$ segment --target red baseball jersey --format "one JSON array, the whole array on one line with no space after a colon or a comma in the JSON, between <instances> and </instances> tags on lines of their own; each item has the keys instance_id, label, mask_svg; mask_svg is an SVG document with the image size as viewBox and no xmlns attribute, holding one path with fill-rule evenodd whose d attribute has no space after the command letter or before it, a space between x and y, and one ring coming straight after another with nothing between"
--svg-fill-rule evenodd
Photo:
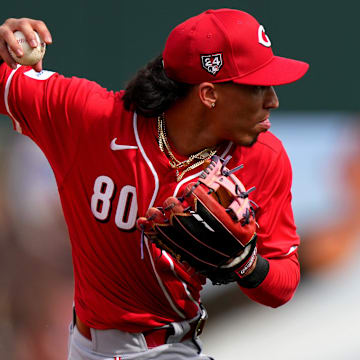
<instances>
[{"instance_id":1,"label":"red baseball jersey","mask_svg":"<svg viewBox=\"0 0 360 360\"><path fill-rule=\"evenodd\" d=\"M3 63L0 68L0 112L10 116L17 131L28 136L42 149L54 172L72 246L75 284L75 305L78 316L90 327L101 329L116 328L126 331L138 332L170 322L194 318L199 312L200 291L206 279L176 261L166 252L162 252L146 239L142 245L140 234L135 228L136 218L144 215L150 206L160 206L168 196L181 194L184 186L198 176L202 168L193 169L178 183L167 158L158 148L156 119L143 118L123 109L122 92L111 92L88 80L76 78L66 78L54 72L44 71L37 73L29 67L19 67L14 71ZM243 163L244 167L237 174L247 187L256 186L251 198L258 206L256 217L259 225L258 236L258 252L270 261L270 270L263 283L253 289L241 289L251 298L266 305L278 306L291 298L299 281L299 265L297 259L298 236L296 232L291 205L291 169L288 157L280 141L271 132L260 134L257 144L249 148L228 144L220 155L232 155L229 169Z\"/></svg>"}]
</instances>

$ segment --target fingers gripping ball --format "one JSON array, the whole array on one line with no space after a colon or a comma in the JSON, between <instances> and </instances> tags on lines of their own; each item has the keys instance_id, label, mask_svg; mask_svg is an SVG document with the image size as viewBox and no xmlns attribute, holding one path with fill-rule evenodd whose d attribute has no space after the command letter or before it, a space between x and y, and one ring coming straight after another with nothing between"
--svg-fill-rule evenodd
<instances>
[{"instance_id":1,"label":"fingers gripping ball","mask_svg":"<svg viewBox=\"0 0 360 360\"><path fill-rule=\"evenodd\" d=\"M150 208L145 217L138 219L138 226L149 239L159 248L167 251L180 262L186 262L208 278L215 284L221 284L231 282L243 277L249 273L256 261L256 224L253 207L248 195L254 188L247 191L245 187L233 173L241 168L240 166L230 171L226 166L231 157L224 160L217 156L213 156L210 164L199 177L197 182L188 185L181 198L169 197L164 203L162 209Z\"/></svg>"},{"instance_id":2,"label":"fingers gripping ball","mask_svg":"<svg viewBox=\"0 0 360 360\"><path fill-rule=\"evenodd\" d=\"M15 31L14 35L18 43L22 48L23 52L23 56L19 57L15 54L9 46L8 47L9 52L13 59L19 64L32 66L38 63L43 57L45 53L46 49L46 45L44 41L40 37L36 31L35 34L38 46L34 48L30 46L26 39L24 35L21 31Z\"/></svg>"}]
</instances>

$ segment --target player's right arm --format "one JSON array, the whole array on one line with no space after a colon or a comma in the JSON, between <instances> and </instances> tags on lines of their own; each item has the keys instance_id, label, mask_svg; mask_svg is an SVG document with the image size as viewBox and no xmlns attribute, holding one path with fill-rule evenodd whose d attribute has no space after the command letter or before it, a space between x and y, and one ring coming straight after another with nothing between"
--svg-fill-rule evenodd
<instances>
[{"instance_id":1,"label":"player's right arm","mask_svg":"<svg viewBox=\"0 0 360 360\"><path fill-rule=\"evenodd\" d=\"M0 28L0 41L2 48L0 56L4 61L0 66L0 113L10 117L16 131L29 137L41 148L51 165L60 183L72 165L82 138L86 138L88 132L95 126L101 127L101 123L107 116L111 116L114 109L114 103L118 104L118 94L108 91L97 84L88 80L74 77L65 77L55 72L45 70L38 72L28 66L18 66L14 69L8 66L6 56L8 52L3 49L8 43L8 38L12 36L12 31L25 24L38 31L40 36L46 36L47 31L41 32L41 24L34 20L10 20L10 26L5 22ZM37 67L42 65L37 63ZM24 27L20 28L24 31Z\"/></svg>"},{"instance_id":2,"label":"player's right arm","mask_svg":"<svg viewBox=\"0 0 360 360\"><path fill-rule=\"evenodd\" d=\"M21 47L15 39L14 32L18 30L23 32L27 40L32 47L36 47L37 45L36 39L34 31L37 31L40 37L44 40L46 44L52 44L52 37L46 25L43 21L34 19L24 18L14 19L16 18L9 18L0 27L0 64L3 62L7 63L11 68L15 69L17 65L10 55L8 50L8 46L20 57L23 55ZM42 71L42 61L40 61L32 67L37 71Z\"/></svg>"}]
</instances>

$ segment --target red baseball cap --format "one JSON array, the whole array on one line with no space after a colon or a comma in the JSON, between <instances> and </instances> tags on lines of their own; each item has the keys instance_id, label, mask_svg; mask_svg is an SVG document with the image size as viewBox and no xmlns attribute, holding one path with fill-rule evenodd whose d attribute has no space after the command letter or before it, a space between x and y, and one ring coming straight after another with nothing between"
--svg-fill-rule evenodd
<instances>
[{"instance_id":1,"label":"red baseball cap","mask_svg":"<svg viewBox=\"0 0 360 360\"><path fill-rule=\"evenodd\" d=\"M175 27L168 36L163 53L164 68L168 77L176 81L191 84L197 84L203 82L223 82L230 81L241 84L268 86L287 84L299 80L307 71L310 65L301 61L275 56L271 48L271 42L264 29L253 16L245 12L231 9L219 9L215 10L209 10L189 19Z\"/></svg>"}]
</instances>

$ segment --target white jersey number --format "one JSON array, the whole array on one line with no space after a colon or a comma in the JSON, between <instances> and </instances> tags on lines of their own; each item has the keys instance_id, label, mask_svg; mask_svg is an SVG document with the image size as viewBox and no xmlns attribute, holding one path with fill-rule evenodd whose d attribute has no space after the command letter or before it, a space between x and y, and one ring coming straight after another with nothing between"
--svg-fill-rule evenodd
<instances>
[{"instance_id":1,"label":"white jersey number","mask_svg":"<svg viewBox=\"0 0 360 360\"><path fill-rule=\"evenodd\" d=\"M112 179L106 176L99 176L95 181L93 190L93 194L91 198L91 210L96 219L103 221L107 221L111 215L112 202L115 191L115 185ZM127 184L121 189L115 215L115 222L116 226L123 230L131 230L135 225L138 207L137 206L136 188Z\"/></svg>"}]
</instances>

